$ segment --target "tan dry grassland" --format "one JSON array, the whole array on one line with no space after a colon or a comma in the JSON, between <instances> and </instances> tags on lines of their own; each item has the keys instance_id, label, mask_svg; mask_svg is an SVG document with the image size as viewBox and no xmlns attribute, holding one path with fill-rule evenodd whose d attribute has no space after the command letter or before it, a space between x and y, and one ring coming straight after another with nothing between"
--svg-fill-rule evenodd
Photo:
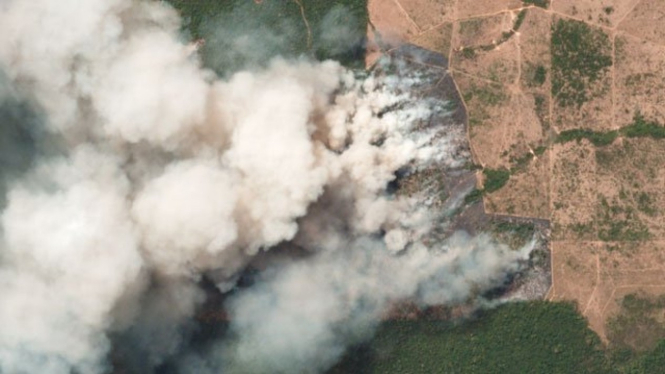
<instances>
[{"instance_id":1,"label":"tan dry grassland","mask_svg":"<svg viewBox=\"0 0 665 374\"><path fill-rule=\"evenodd\" d=\"M387 43L375 48L386 52L396 41L409 42L448 56L451 73L463 97L468 114L468 133L475 163L485 168L510 170L512 175L504 187L484 196L485 210L491 213L549 219L552 225L552 258L553 286L548 299L575 301L596 332L608 341L608 321L624 313L621 304L624 296L635 293L651 299L665 293L665 170L665 139L619 137L610 145L598 146L587 140L557 142L558 133L573 129L611 131L630 125L638 112L651 121L665 124L665 0L552 0L545 9L514 0L370 0L371 39L377 31ZM557 26L560 33L583 33L592 47L581 51L561 50L561 39L553 40Z\"/></svg>"}]
</instances>

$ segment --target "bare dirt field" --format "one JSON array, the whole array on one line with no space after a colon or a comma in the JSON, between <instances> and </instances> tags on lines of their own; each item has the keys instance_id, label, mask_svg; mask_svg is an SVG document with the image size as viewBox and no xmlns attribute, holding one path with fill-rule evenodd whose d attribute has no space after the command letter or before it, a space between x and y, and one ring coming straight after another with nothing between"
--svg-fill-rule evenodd
<instances>
[{"instance_id":1,"label":"bare dirt field","mask_svg":"<svg viewBox=\"0 0 665 374\"><path fill-rule=\"evenodd\" d=\"M485 201L485 208L488 213L516 215L519 216L533 218L549 218L549 151L530 161L529 167L522 172L513 174L507 184L501 189L493 193L487 195Z\"/></svg>"},{"instance_id":2,"label":"bare dirt field","mask_svg":"<svg viewBox=\"0 0 665 374\"><path fill-rule=\"evenodd\" d=\"M662 45L665 45L665 29L663 26L665 23L665 5L662 0L640 0L633 9L621 22L618 27L619 31Z\"/></svg>"},{"instance_id":3,"label":"bare dirt field","mask_svg":"<svg viewBox=\"0 0 665 374\"><path fill-rule=\"evenodd\" d=\"M663 78L665 74L665 45L657 44L625 34L619 34L616 39L615 82L616 96L621 99L616 102L615 121L619 126L624 126L632 122L634 115L638 112L661 123L665 123L665 82ZM662 25L665 29L665 18Z\"/></svg>"},{"instance_id":4,"label":"bare dirt field","mask_svg":"<svg viewBox=\"0 0 665 374\"><path fill-rule=\"evenodd\" d=\"M491 52L484 53L480 48L487 48L486 45L492 45L491 41L487 44L455 45L452 59L456 72L466 74L504 84L511 84L515 82L520 73L518 47L515 37L510 40L503 43L495 48L493 46Z\"/></svg>"},{"instance_id":5,"label":"bare dirt field","mask_svg":"<svg viewBox=\"0 0 665 374\"><path fill-rule=\"evenodd\" d=\"M552 300L573 300L578 304L578 308L584 310L589 303L596 287L599 285L599 260L598 253L600 249L597 243L591 242L561 242L552 243L551 249L552 253L552 270L553 286L548 297Z\"/></svg>"},{"instance_id":6,"label":"bare dirt field","mask_svg":"<svg viewBox=\"0 0 665 374\"><path fill-rule=\"evenodd\" d=\"M455 5L458 0L399 0L398 3L404 11L417 26L421 32L423 32L449 21L453 20L455 16Z\"/></svg>"},{"instance_id":7,"label":"bare dirt field","mask_svg":"<svg viewBox=\"0 0 665 374\"><path fill-rule=\"evenodd\" d=\"M549 300L572 300L576 302L580 311L588 318L591 326L603 339L607 340L608 327L605 321L622 313L621 302L624 296L635 293L643 293L647 297L665 294L665 242L652 242L627 251L612 250L616 247L612 243L589 242L555 242L552 246L552 268L553 286L549 296Z\"/></svg>"},{"instance_id":8,"label":"bare dirt field","mask_svg":"<svg viewBox=\"0 0 665 374\"><path fill-rule=\"evenodd\" d=\"M456 32L454 39L456 48L469 47L478 47L484 45L489 45L500 39L503 32L507 32L513 27L512 19L512 15L509 11L505 13L500 13L485 17L466 19L461 20L456 22Z\"/></svg>"},{"instance_id":9,"label":"bare dirt field","mask_svg":"<svg viewBox=\"0 0 665 374\"><path fill-rule=\"evenodd\" d=\"M592 240L596 239L595 233L584 229L593 224L595 206L596 174L596 167L595 148L587 141L578 142L571 142L563 144L556 144L552 147L551 154L551 212L552 234L554 240Z\"/></svg>"},{"instance_id":10,"label":"bare dirt field","mask_svg":"<svg viewBox=\"0 0 665 374\"><path fill-rule=\"evenodd\" d=\"M484 15L491 14L507 10L519 8L523 5L520 0L473 0L469 1L458 1L457 10L458 18L465 18L476 17Z\"/></svg>"},{"instance_id":11,"label":"bare dirt field","mask_svg":"<svg viewBox=\"0 0 665 374\"><path fill-rule=\"evenodd\" d=\"M370 21L368 29L368 52L366 56L366 65L371 66L380 56L382 50L388 49L392 46L397 45L414 37L420 33L420 31L417 26L400 5L399 3L391 0L375 0L368 2L368 11L370 15Z\"/></svg>"},{"instance_id":12,"label":"bare dirt field","mask_svg":"<svg viewBox=\"0 0 665 374\"><path fill-rule=\"evenodd\" d=\"M601 148L596 151L598 183L597 192L600 200L598 205L597 222L600 226L599 231L603 229L604 219L610 216L613 224L625 222L626 227L624 231L628 231L632 225L645 227L649 235L648 239L665 239L665 216L662 208L665 204L665 171L662 166L665 161L665 142L651 139L621 139L610 146ZM618 236L614 239L630 241L631 237L622 237Z\"/></svg>"},{"instance_id":13,"label":"bare dirt field","mask_svg":"<svg viewBox=\"0 0 665 374\"><path fill-rule=\"evenodd\" d=\"M501 84L460 74L456 74L454 78L463 95L467 107L469 120L468 131L471 142L477 142L483 139L492 139L491 143L484 147L474 147L473 151L476 161L482 165L488 165L494 168L505 166L506 162L498 157L506 148L500 140L504 137L504 129L501 125L502 119L511 118L513 114L508 111L507 104L510 98Z\"/></svg>"},{"instance_id":14,"label":"bare dirt field","mask_svg":"<svg viewBox=\"0 0 665 374\"><path fill-rule=\"evenodd\" d=\"M453 22L445 22L424 32L423 32L412 39L412 43L423 48L439 53L445 56L450 55L451 46L451 42L453 31Z\"/></svg>"},{"instance_id":15,"label":"bare dirt field","mask_svg":"<svg viewBox=\"0 0 665 374\"><path fill-rule=\"evenodd\" d=\"M610 27L615 27L633 8L640 0L586 0L582 1L578 0L555 0L552 5L553 10L574 18L596 25Z\"/></svg>"},{"instance_id":16,"label":"bare dirt field","mask_svg":"<svg viewBox=\"0 0 665 374\"><path fill-rule=\"evenodd\" d=\"M550 219L552 227L552 257L553 285L548 299L576 301L592 327L604 340L617 335L615 320L628 312L622 301L627 295L638 293L649 299L665 293L665 210L665 139L627 138L618 130L634 123L638 113L653 124L665 125L665 0L556 0L547 2L510 0L458 0L454 1L370 0L370 18L380 31L384 24L398 25L400 39L443 54L449 58L449 70L462 95L468 118L468 131L474 162L483 168L508 170L511 176L501 189L484 195L485 209L490 213Z\"/></svg>"}]
</instances>

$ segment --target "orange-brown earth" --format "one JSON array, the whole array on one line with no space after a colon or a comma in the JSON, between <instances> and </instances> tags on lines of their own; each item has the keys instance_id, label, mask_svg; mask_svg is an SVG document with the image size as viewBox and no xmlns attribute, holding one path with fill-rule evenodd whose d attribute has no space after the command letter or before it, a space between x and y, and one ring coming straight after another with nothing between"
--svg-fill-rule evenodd
<instances>
[{"instance_id":1,"label":"orange-brown earth","mask_svg":"<svg viewBox=\"0 0 665 374\"><path fill-rule=\"evenodd\" d=\"M516 0L369 0L371 53L366 56L369 66L382 54L403 43L409 43L440 53L448 58L450 72L463 97L468 117L468 135L475 163L486 168L511 169L511 177L503 188L483 196L487 213L548 219L552 226L552 286L548 299L574 301L601 337L607 340L607 320L621 312L620 302L625 295L637 292L646 296L665 294L665 207L665 140L619 138L611 145L597 146L586 140L560 144L555 140L560 131L581 128L602 132L628 126L637 113L665 125L665 0L553 0L545 10ZM552 26L560 20L582 22L605 43L600 49L611 56L611 67L599 72L597 80L585 82L587 100L577 105L564 105L561 97L552 95L552 61L551 44Z\"/></svg>"}]
</instances>

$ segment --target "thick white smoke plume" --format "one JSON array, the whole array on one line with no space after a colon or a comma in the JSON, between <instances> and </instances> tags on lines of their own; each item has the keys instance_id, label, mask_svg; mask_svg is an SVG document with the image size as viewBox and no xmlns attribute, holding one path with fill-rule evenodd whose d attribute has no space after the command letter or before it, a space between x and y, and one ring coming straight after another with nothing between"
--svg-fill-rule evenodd
<instances>
[{"instance_id":1,"label":"thick white smoke plume","mask_svg":"<svg viewBox=\"0 0 665 374\"><path fill-rule=\"evenodd\" d=\"M178 14L160 2L121 0L0 0L0 65L9 83L0 85L0 100L18 93L43 114L45 131L61 151L40 154L29 169L9 184L1 219L0 282L0 373L102 373L112 371L113 336L122 336L146 355L140 372L148 372L182 350L186 327L205 298L198 285L203 278L214 281L223 293L233 287L241 271L262 252L295 250L305 253L299 260L280 258L267 264L253 286L236 291L228 302L232 336L204 351L191 353L179 364L182 372L316 372L330 367L349 343L366 337L391 302L408 299L424 305L461 302L501 281L529 251L511 251L483 237L469 237L459 233L444 241L426 241L431 226L439 224L424 195L392 196L385 189L398 170L417 170L434 165L459 167L465 160L460 129L427 125L428 117L445 112L445 102L413 98L409 88L427 78L416 73L397 78L386 75L357 76L334 62L274 61L263 71L239 72L223 81L216 78L178 37Z\"/></svg>"}]
</instances>

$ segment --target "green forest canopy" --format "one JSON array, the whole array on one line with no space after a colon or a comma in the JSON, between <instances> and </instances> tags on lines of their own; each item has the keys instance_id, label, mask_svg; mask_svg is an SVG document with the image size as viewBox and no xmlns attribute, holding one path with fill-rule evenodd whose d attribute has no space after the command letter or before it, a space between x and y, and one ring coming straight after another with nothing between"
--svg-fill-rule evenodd
<instances>
[{"instance_id":1,"label":"green forest canopy","mask_svg":"<svg viewBox=\"0 0 665 374\"><path fill-rule=\"evenodd\" d=\"M356 373L360 374L421 373L476 373L480 374L531 373L545 374L550 373L646 374L660 373L665 363L665 341L661 342L655 349L640 355L605 348L595 333L588 328L587 322L576 310L573 304L541 301L507 303L493 310L485 311L471 320L456 323L438 320L385 321L380 327L376 335L369 343L349 350L345 358L328 374Z\"/></svg>"},{"instance_id":2,"label":"green forest canopy","mask_svg":"<svg viewBox=\"0 0 665 374\"><path fill-rule=\"evenodd\" d=\"M264 64L275 56L294 57L304 55L320 59L334 58L348 66L362 66L366 28L368 17L366 0L265 0L258 2L247 0L167 0L181 13L185 35L194 40L203 38L206 42L202 52L205 64L222 74L232 72L241 68Z\"/></svg>"}]
</instances>

